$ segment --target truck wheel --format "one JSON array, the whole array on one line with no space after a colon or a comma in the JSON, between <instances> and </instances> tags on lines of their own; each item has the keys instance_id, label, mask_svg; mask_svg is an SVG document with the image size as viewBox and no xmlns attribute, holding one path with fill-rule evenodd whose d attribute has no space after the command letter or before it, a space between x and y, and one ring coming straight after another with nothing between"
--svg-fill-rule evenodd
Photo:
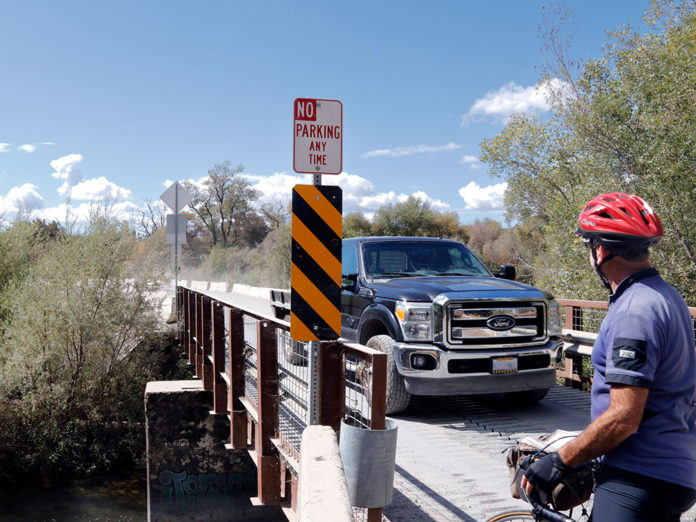
<instances>
[{"instance_id":1,"label":"truck wheel","mask_svg":"<svg viewBox=\"0 0 696 522\"><path fill-rule=\"evenodd\" d=\"M517 406L523 406L536 404L546 396L550 388L540 389L515 392L508 392L504 394L507 400Z\"/></svg>"},{"instance_id":2,"label":"truck wheel","mask_svg":"<svg viewBox=\"0 0 696 522\"><path fill-rule=\"evenodd\" d=\"M386 387L387 391L386 404L386 413L390 414L402 412L408 407L411 398L411 394L406 389L403 378L398 372L394 359L392 347L393 341L388 335L378 335L369 339L365 346L367 346L387 354L387 370Z\"/></svg>"}]
</instances>

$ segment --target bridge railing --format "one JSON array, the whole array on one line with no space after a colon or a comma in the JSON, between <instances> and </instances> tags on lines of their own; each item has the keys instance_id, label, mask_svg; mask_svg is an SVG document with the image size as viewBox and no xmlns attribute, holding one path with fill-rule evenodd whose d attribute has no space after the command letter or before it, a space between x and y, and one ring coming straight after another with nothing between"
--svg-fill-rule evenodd
<instances>
[{"instance_id":1,"label":"bridge railing","mask_svg":"<svg viewBox=\"0 0 696 522\"><path fill-rule=\"evenodd\" d=\"M311 375L309 364L309 344L292 341L289 334L289 323L227 302L214 292L178 286L177 293L180 344L188 351L188 358L206 390L212 391L214 414L230 416L230 449L248 449L258 468L258 498L262 504L287 503L294 511L297 506L301 434L310 422L310 394L316 394L318 401L318 422L339 431L342 420L351 425L373 429L385 429L386 393L386 354L361 345L336 342L322 342L319 352L319 375ZM370 520L381 520L381 508L364 510L354 507L356 516Z\"/></svg>"},{"instance_id":2,"label":"bridge railing","mask_svg":"<svg viewBox=\"0 0 696 522\"><path fill-rule=\"evenodd\" d=\"M564 328L563 332L564 342L565 363L562 369L557 370L557 376L565 381L565 385L589 390L592 382L592 368L589 360L592 348L601 324L608 310L608 303L604 301L595 301L558 299L564 321ZM690 307L689 310L694 321L694 329L696 333L696 307Z\"/></svg>"}]
</instances>

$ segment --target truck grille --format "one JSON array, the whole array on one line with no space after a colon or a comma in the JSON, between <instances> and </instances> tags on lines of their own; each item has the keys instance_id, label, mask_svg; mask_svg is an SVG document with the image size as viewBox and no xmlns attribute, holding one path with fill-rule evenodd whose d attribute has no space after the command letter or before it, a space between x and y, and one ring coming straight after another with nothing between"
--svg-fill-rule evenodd
<instances>
[{"instance_id":1,"label":"truck grille","mask_svg":"<svg viewBox=\"0 0 696 522\"><path fill-rule=\"evenodd\" d=\"M447 305L446 318L447 342L451 345L460 345L468 347L523 346L528 344L537 343L546 337L545 304L533 301L497 303L474 301L472 302L452 302Z\"/></svg>"}]
</instances>

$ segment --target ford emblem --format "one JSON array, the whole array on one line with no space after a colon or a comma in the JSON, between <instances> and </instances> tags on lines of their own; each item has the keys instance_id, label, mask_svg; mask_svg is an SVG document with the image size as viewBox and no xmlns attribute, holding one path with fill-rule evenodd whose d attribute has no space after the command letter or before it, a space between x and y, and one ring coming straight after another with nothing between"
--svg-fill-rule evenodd
<instances>
[{"instance_id":1,"label":"ford emblem","mask_svg":"<svg viewBox=\"0 0 696 522\"><path fill-rule=\"evenodd\" d=\"M504 315L500 315L489 318L486 323L488 328L497 331L503 331L508 330L514 327L516 323L513 317L508 316Z\"/></svg>"}]
</instances>

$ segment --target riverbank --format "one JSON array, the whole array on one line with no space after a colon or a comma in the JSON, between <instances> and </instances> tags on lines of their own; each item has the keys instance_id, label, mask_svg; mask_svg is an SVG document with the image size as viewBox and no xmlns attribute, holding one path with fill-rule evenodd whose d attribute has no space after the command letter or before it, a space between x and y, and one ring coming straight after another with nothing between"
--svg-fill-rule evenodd
<instances>
[{"instance_id":1,"label":"riverbank","mask_svg":"<svg viewBox=\"0 0 696 522\"><path fill-rule=\"evenodd\" d=\"M103 479L77 480L69 482L54 482L47 479L35 479L9 485L5 484L0 488L0 519L4 522L58 522L67 521L138 522L147 520L146 474L143 469L129 473Z\"/></svg>"}]
</instances>

